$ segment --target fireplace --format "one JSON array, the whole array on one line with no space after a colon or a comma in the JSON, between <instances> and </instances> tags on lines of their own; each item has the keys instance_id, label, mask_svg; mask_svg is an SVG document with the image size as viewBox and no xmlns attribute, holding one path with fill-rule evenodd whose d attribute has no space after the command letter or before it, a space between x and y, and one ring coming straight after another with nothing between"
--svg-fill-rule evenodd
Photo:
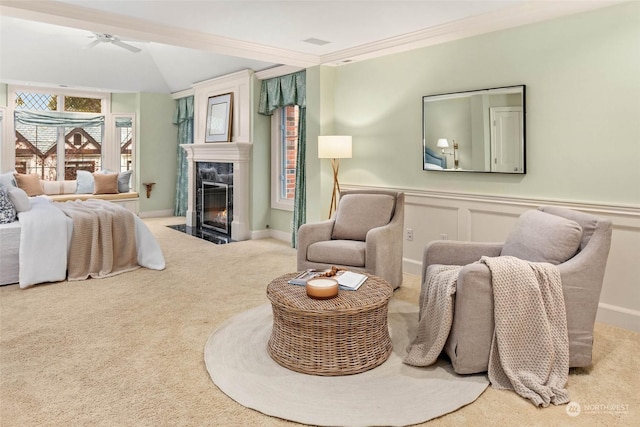
<instances>
[{"instance_id":1,"label":"fireplace","mask_svg":"<svg viewBox=\"0 0 640 427\"><path fill-rule=\"evenodd\" d=\"M202 228L209 229L223 234L227 236L231 235L230 221L227 219L232 218L230 191L230 186L226 184L203 180L201 190L201 210L200 215Z\"/></svg>"},{"instance_id":2,"label":"fireplace","mask_svg":"<svg viewBox=\"0 0 640 427\"><path fill-rule=\"evenodd\" d=\"M229 240L238 241L246 240L252 238L249 223L249 166L251 143L220 143L184 144L180 146L186 150L189 168L189 188L186 221L186 226L211 234L221 236L223 232L203 226L202 203L203 181L209 181L218 184L225 184L227 188L227 220Z\"/></svg>"},{"instance_id":3,"label":"fireplace","mask_svg":"<svg viewBox=\"0 0 640 427\"><path fill-rule=\"evenodd\" d=\"M233 164L220 162L196 162L196 227L200 232L209 234L213 233L227 239L231 238L232 234L234 177L233 176Z\"/></svg>"}]
</instances>

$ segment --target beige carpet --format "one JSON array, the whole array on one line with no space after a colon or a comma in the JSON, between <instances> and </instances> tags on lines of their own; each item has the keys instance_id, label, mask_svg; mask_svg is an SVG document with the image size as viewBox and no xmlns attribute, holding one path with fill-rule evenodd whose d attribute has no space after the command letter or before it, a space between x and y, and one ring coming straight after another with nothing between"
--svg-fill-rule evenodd
<instances>
[{"instance_id":1,"label":"beige carpet","mask_svg":"<svg viewBox=\"0 0 640 427\"><path fill-rule=\"evenodd\" d=\"M311 425L364 427L371 426L405 426L427 421L458 409L476 400L487 388L489 381L485 374L462 376L455 374L449 361L443 360L429 367L421 368L402 364L411 340L416 334L418 306L393 298L389 304L388 323L394 349L386 361L374 369L355 375L328 377L302 374L282 367L271 358L267 349L273 318L270 304L264 304L237 315L223 323L208 340L204 352L205 363L213 381L221 390L238 402L266 414Z\"/></svg>"},{"instance_id":2,"label":"beige carpet","mask_svg":"<svg viewBox=\"0 0 640 427\"><path fill-rule=\"evenodd\" d=\"M180 222L175 218L147 220L165 253L168 268L161 272L143 269L110 278L42 285L23 290L14 285L0 287L0 426L292 426L297 424L268 416L237 404L213 384L204 365L203 348L212 331L230 317L267 302L265 287L270 278L295 270L295 253L286 243L270 240L242 242L218 246L165 227ZM640 379L640 335L598 323L596 330L593 365L588 369L571 370L568 385L571 400L580 404L580 414L574 417L567 415L566 406L538 409L512 392L487 389L474 403L425 424L431 426L460 425L586 425L621 426L636 425L640 419L640 395L637 390ZM406 274L403 287L393 297L417 305L420 278Z\"/></svg>"}]
</instances>

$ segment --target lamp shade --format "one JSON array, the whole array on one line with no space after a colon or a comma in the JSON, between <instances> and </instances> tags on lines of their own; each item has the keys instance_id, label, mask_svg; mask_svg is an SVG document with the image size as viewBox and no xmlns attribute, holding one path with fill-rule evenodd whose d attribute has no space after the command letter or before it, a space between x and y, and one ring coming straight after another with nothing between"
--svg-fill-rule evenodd
<instances>
[{"instance_id":1,"label":"lamp shade","mask_svg":"<svg viewBox=\"0 0 640 427\"><path fill-rule=\"evenodd\" d=\"M318 136L318 158L352 158L352 136L347 136L335 135L333 136Z\"/></svg>"},{"instance_id":2,"label":"lamp shade","mask_svg":"<svg viewBox=\"0 0 640 427\"><path fill-rule=\"evenodd\" d=\"M448 148L449 146L448 140L445 138L439 138L437 142L437 147L440 148Z\"/></svg>"}]
</instances>

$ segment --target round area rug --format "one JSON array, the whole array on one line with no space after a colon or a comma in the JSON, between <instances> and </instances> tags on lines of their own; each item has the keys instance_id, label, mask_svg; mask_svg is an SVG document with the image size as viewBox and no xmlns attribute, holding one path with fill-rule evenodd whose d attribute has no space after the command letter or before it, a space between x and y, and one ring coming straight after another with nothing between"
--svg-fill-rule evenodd
<instances>
[{"instance_id":1,"label":"round area rug","mask_svg":"<svg viewBox=\"0 0 640 427\"><path fill-rule=\"evenodd\" d=\"M348 376L324 377L298 373L283 367L270 358L267 347L272 325L272 313L270 304L265 304L239 314L223 323L210 337L205 346L204 356L207 369L214 383L227 395L242 405L269 415L301 423L323 426L397 426L421 423L453 411L476 400L489 384L486 375L456 375L448 361L440 360L435 365L422 368L402 364L409 342L415 335L418 317L416 306L391 299L389 307L389 327L394 349L388 360L370 371Z\"/></svg>"}]
</instances>

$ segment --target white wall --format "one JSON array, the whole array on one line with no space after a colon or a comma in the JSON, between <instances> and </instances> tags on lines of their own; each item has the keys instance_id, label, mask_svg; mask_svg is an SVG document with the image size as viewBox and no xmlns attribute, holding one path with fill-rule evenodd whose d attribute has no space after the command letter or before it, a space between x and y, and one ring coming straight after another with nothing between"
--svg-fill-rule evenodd
<instances>
[{"instance_id":1,"label":"white wall","mask_svg":"<svg viewBox=\"0 0 640 427\"><path fill-rule=\"evenodd\" d=\"M601 298L600 320L640 331L640 169L640 7L640 3L632 2L561 19L493 33L440 45L338 67L334 78L336 133L353 135L353 158L341 162L340 180L343 186L397 188L409 192L405 226L414 229L414 241L405 245L405 271L417 273L424 244L446 233L449 239L501 241L520 211L542 204L557 204L600 214L614 221L613 243ZM424 95L518 84L527 85L526 111L527 175L518 175L426 172L422 170L421 102Z\"/></svg>"}]
</instances>

